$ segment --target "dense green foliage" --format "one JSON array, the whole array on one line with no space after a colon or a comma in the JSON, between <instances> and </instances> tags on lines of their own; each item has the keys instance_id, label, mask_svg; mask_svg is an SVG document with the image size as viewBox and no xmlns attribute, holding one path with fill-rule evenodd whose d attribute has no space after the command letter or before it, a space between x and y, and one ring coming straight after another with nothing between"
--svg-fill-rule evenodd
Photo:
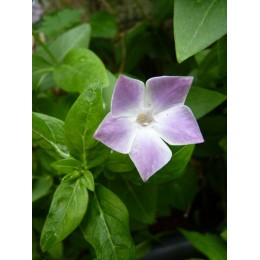
<instances>
[{"instance_id":1,"label":"dense green foliage","mask_svg":"<svg viewBox=\"0 0 260 260\"><path fill-rule=\"evenodd\" d=\"M32 61L33 112L32 117L33 137L33 259L142 259L166 235L183 234L194 247L204 255L204 259L221 260L226 258L226 76L226 0L197 1L193 0L177 0L135 1L125 0L119 5L114 1L79 1L58 1L46 10L41 20L33 25L34 43ZM93 138L93 134L110 108L112 94L118 75L122 73L145 81L151 77L164 75L193 76L194 80L186 101L197 119L205 140L204 144L181 146L170 146L174 156L167 165L160 170L144 184L128 155L116 153Z\"/></svg>"}]
</instances>

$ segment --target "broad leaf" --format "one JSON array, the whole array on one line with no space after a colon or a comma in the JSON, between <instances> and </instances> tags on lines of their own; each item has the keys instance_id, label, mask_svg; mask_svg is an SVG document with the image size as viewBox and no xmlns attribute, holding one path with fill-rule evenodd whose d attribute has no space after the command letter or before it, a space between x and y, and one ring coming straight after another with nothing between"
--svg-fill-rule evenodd
<instances>
[{"instance_id":1,"label":"broad leaf","mask_svg":"<svg viewBox=\"0 0 260 260\"><path fill-rule=\"evenodd\" d=\"M68 113L67 117L65 121L65 133L66 143L71 153L75 158L79 158L83 161L86 167L87 151L94 148L98 142L92 137L95 131L102 120L104 116L103 106L101 94L101 86L90 86L86 91L81 94L75 102Z\"/></svg>"},{"instance_id":2,"label":"broad leaf","mask_svg":"<svg viewBox=\"0 0 260 260\"><path fill-rule=\"evenodd\" d=\"M49 190L51 189L53 182L52 178L49 176L42 176L37 179L33 181L32 198L32 202L33 202L39 199L48 194Z\"/></svg>"},{"instance_id":3,"label":"broad leaf","mask_svg":"<svg viewBox=\"0 0 260 260\"><path fill-rule=\"evenodd\" d=\"M174 31L175 43L177 59L179 63L185 60L200 51L204 49L214 42L219 39L226 34L227 28L227 4L226 0L210 0L206 1L186 0L175 0L174 5Z\"/></svg>"},{"instance_id":4,"label":"broad leaf","mask_svg":"<svg viewBox=\"0 0 260 260\"><path fill-rule=\"evenodd\" d=\"M34 143L42 147L47 152L55 158L68 158L69 154L65 145L64 134L64 125L63 121L59 120L59 119L42 114L38 113L32 113L32 124L33 130L32 136Z\"/></svg>"},{"instance_id":5,"label":"broad leaf","mask_svg":"<svg viewBox=\"0 0 260 260\"><path fill-rule=\"evenodd\" d=\"M89 24L82 24L64 33L52 42L52 43L48 45L49 50L53 53L56 58L58 62L62 61L64 57L68 54L69 51L76 48L88 48L90 40L91 30L91 28ZM41 55L49 61L53 63L53 62L48 55L44 50L40 48L41 49L37 50Z\"/></svg>"},{"instance_id":6,"label":"broad leaf","mask_svg":"<svg viewBox=\"0 0 260 260\"><path fill-rule=\"evenodd\" d=\"M111 188L122 200L125 204L129 212L130 218L146 224L150 224L154 223L157 204L157 187L154 185L145 184L139 185L134 184L124 178L118 178L114 181L110 181Z\"/></svg>"},{"instance_id":7,"label":"broad leaf","mask_svg":"<svg viewBox=\"0 0 260 260\"><path fill-rule=\"evenodd\" d=\"M32 57L32 85L33 89L37 89L40 86L45 84L48 79L49 74L54 70L54 68L52 64L51 64L40 56L33 54Z\"/></svg>"},{"instance_id":8,"label":"broad leaf","mask_svg":"<svg viewBox=\"0 0 260 260\"><path fill-rule=\"evenodd\" d=\"M225 95L218 92L198 87L191 87L185 103L192 111L197 120L198 119L207 114L226 100L226 96Z\"/></svg>"},{"instance_id":9,"label":"broad leaf","mask_svg":"<svg viewBox=\"0 0 260 260\"><path fill-rule=\"evenodd\" d=\"M91 51L87 49L79 48L73 50L68 53L64 59L64 64L57 66L54 71L54 80L59 87L69 92L82 92L88 87L93 84L99 84L106 87L109 83L106 70L101 60Z\"/></svg>"},{"instance_id":10,"label":"broad leaf","mask_svg":"<svg viewBox=\"0 0 260 260\"><path fill-rule=\"evenodd\" d=\"M81 179L63 181L58 187L54 194L50 209L46 220L41 234L41 246L43 251L48 250L57 243L61 241L69 235L80 223L82 219L86 212L88 204L88 192Z\"/></svg>"},{"instance_id":11,"label":"broad leaf","mask_svg":"<svg viewBox=\"0 0 260 260\"><path fill-rule=\"evenodd\" d=\"M42 20L41 26L38 31L43 33L44 35L48 37L52 37L57 35L61 33L70 28L76 24L80 22L81 17L85 10L81 9L64 9L54 14L48 15L44 15L43 18L43 22Z\"/></svg>"},{"instance_id":12,"label":"broad leaf","mask_svg":"<svg viewBox=\"0 0 260 260\"><path fill-rule=\"evenodd\" d=\"M116 19L115 16L105 12L99 12L92 14L89 18L89 22L91 26L92 30L92 37L112 38L116 35L117 31Z\"/></svg>"},{"instance_id":13,"label":"broad leaf","mask_svg":"<svg viewBox=\"0 0 260 260\"><path fill-rule=\"evenodd\" d=\"M66 174L70 174L74 172L75 170L79 170L83 167L82 166L81 162L75 159L71 158L67 159L58 160L50 165L59 172L62 173Z\"/></svg>"},{"instance_id":14,"label":"broad leaf","mask_svg":"<svg viewBox=\"0 0 260 260\"><path fill-rule=\"evenodd\" d=\"M181 233L188 239L190 243L194 245L198 250L204 254L211 260L226 260L227 258L227 251L226 244L219 236L212 234L209 233L203 234L197 232L180 229Z\"/></svg>"},{"instance_id":15,"label":"broad leaf","mask_svg":"<svg viewBox=\"0 0 260 260\"><path fill-rule=\"evenodd\" d=\"M85 238L95 250L97 259L116 259L120 260L122 259L129 260L134 258L134 247L129 230L129 224L128 213L126 207L116 195L104 187L99 185L98 184L94 193L94 197L90 204L90 206L88 211L82 222L81 227L82 232Z\"/></svg>"}]
</instances>

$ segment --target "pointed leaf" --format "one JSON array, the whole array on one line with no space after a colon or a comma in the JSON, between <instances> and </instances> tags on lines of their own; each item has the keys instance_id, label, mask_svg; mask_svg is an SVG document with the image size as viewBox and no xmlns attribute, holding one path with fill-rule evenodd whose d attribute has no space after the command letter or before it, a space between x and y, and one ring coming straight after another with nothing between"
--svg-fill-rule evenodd
<instances>
[{"instance_id":1,"label":"pointed leaf","mask_svg":"<svg viewBox=\"0 0 260 260\"><path fill-rule=\"evenodd\" d=\"M33 132L32 137L34 142L55 158L68 158L69 154L65 145L64 134L64 125L63 121L59 120L59 119L42 114L33 112L32 117L32 122Z\"/></svg>"},{"instance_id":2,"label":"pointed leaf","mask_svg":"<svg viewBox=\"0 0 260 260\"><path fill-rule=\"evenodd\" d=\"M201 252L207 256L210 260L226 260L227 258L227 251L226 244L219 236L212 234L209 233L203 234L197 232L180 229L181 232L190 242L192 244Z\"/></svg>"},{"instance_id":3,"label":"pointed leaf","mask_svg":"<svg viewBox=\"0 0 260 260\"><path fill-rule=\"evenodd\" d=\"M134 258L134 246L130 235L128 213L126 207L116 195L104 187L99 185L98 184L95 191L93 200L92 200L88 211L81 224L81 229L86 240L91 244L95 251L97 259L109 259L120 260L122 259L129 260Z\"/></svg>"},{"instance_id":4,"label":"pointed leaf","mask_svg":"<svg viewBox=\"0 0 260 260\"><path fill-rule=\"evenodd\" d=\"M192 111L196 119L198 119L202 117L211 111L222 103L226 100L226 96L225 95L218 92L198 87L192 87L190 90L186 100L185 103Z\"/></svg>"},{"instance_id":5,"label":"pointed leaf","mask_svg":"<svg viewBox=\"0 0 260 260\"><path fill-rule=\"evenodd\" d=\"M86 212L88 204L88 192L86 188L82 182L80 178L80 179L63 181L58 187L54 194L54 195L47 218L44 225L41 235L41 246L44 251L49 249L57 243L61 241L69 235L80 223L82 219Z\"/></svg>"},{"instance_id":6,"label":"pointed leaf","mask_svg":"<svg viewBox=\"0 0 260 260\"><path fill-rule=\"evenodd\" d=\"M51 64L40 56L33 54L32 57L32 83L33 89L35 89L42 85L46 84L46 80L49 78L47 77L54 69L53 65Z\"/></svg>"},{"instance_id":7,"label":"pointed leaf","mask_svg":"<svg viewBox=\"0 0 260 260\"><path fill-rule=\"evenodd\" d=\"M64 59L64 64L56 67L53 74L54 80L59 87L69 92L82 92L88 87L93 84L99 84L103 86L107 86L109 82L107 74L105 67L100 59L91 51L87 49L79 48L73 50L68 53Z\"/></svg>"},{"instance_id":8,"label":"pointed leaf","mask_svg":"<svg viewBox=\"0 0 260 260\"><path fill-rule=\"evenodd\" d=\"M98 84L90 87L80 95L73 105L68 113L67 117L65 121L65 133L66 143L71 153L75 158L80 158L86 164L87 150L93 149L98 142L93 138L93 134L102 120L104 116L103 106L101 94L101 88Z\"/></svg>"},{"instance_id":9,"label":"pointed leaf","mask_svg":"<svg viewBox=\"0 0 260 260\"><path fill-rule=\"evenodd\" d=\"M204 49L214 42L219 39L226 34L227 30L227 4L226 0L209 0L205 1L187 0L174 0L174 32L176 52L178 62L181 62L185 60L200 51Z\"/></svg>"},{"instance_id":10,"label":"pointed leaf","mask_svg":"<svg viewBox=\"0 0 260 260\"><path fill-rule=\"evenodd\" d=\"M82 166L81 162L75 159L71 158L67 159L63 159L55 162L50 165L59 172L66 174L70 174L74 172L75 170L79 170L83 167Z\"/></svg>"},{"instance_id":11,"label":"pointed leaf","mask_svg":"<svg viewBox=\"0 0 260 260\"><path fill-rule=\"evenodd\" d=\"M94 191L95 187L94 180L92 173L89 171L85 170L82 177L82 182L85 186L88 189L92 191Z\"/></svg>"}]
</instances>

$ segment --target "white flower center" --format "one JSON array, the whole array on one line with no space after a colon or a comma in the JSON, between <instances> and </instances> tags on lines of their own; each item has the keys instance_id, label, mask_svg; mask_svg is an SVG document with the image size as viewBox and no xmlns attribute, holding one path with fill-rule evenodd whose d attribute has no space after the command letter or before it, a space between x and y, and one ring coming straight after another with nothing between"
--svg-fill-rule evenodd
<instances>
[{"instance_id":1,"label":"white flower center","mask_svg":"<svg viewBox=\"0 0 260 260\"><path fill-rule=\"evenodd\" d=\"M136 121L138 124L144 127L145 127L149 125L154 121L151 111L144 111L146 112L142 112L138 114Z\"/></svg>"}]
</instances>

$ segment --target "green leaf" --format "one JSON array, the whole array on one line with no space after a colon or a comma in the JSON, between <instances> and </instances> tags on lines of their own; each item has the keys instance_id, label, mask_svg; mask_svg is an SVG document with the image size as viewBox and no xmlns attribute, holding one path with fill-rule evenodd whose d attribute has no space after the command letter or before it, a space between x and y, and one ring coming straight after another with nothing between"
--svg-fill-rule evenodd
<instances>
[{"instance_id":1,"label":"green leaf","mask_svg":"<svg viewBox=\"0 0 260 260\"><path fill-rule=\"evenodd\" d=\"M79 170L83 167L82 166L81 162L75 159L71 158L67 159L58 160L50 165L59 172L66 174L70 174L74 172L75 170Z\"/></svg>"},{"instance_id":2,"label":"green leaf","mask_svg":"<svg viewBox=\"0 0 260 260\"><path fill-rule=\"evenodd\" d=\"M32 202L33 202L39 199L48 194L48 193L52 186L53 182L51 176L42 176L38 179L33 181L32 198Z\"/></svg>"},{"instance_id":3,"label":"green leaf","mask_svg":"<svg viewBox=\"0 0 260 260\"><path fill-rule=\"evenodd\" d=\"M151 224L155 222L155 216L157 204L157 187L154 185L145 184L139 185L134 184L130 182L124 178L118 178L110 182L112 191L116 193L122 200L125 204L129 212L130 218L146 224Z\"/></svg>"},{"instance_id":4,"label":"green leaf","mask_svg":"<svg viewBox=\"0 0 260 260\"><path fill-rule=\"evenodd\" d=\"M204 254L211 260L223 260L227 259L227 252L226 245L222 239L218 236L210 233L202 234L197 232L180 229L180 231L198 250Z\"/></svg>"},{"instance_id":5,"label":"green leaf","mask_svg":"<svg viewBox=\"0 0 260 260\"><path fill-rule=\"evenodd\" d=\"M68 53L64 59L64 64L55 67L54 74L53 73L54 80L59 87L69 92L82 92L88 87L93 84L99 84L106 87L109 83L107 73L105 67L100 59L91 51L87 49L79 48L73 50Z\"/></svg>"},{"instance_id":6,"label":"green leaf","mask_svg":"<svg viewBox=\"0 0 260 260\"><path fill-rule=\"evenodd\" d=\"M93 199L91 201L88 211L81 224L81 229L85 239L88 241L95 250L97 259L122 259L129 260L134 258L134 246L129 230L129 219L127 209L120 199L112 192L103 186L97 185L95 190Z\"/></svg>"},{"instance_id":7,"label":"green leaf","mask_svg":"<svg viewBox=\"0 0 260 260\"><path fill-rule=\"evenodd\" d=\"M113 172L124 173L122 172L127 172L131 171L135 169L135 167L128 154L123 154L113 151L114 152L110 153L105 163L105 168Z\"/></svg>"},{"instance_id":8,"label":"green leaf","mask_svg":"<svg viewBox=\"0 0 260 260\"><path fill-rule=\"evenodd\" d=\"M202 117L211 111L222 103L226 100L226 96L225 95L218 92L198 87L191 87L185 103L192 111L196 119L198 119Z\"/></svg>"},{"instance_id":9,"label":"green leaf","mask_svg":"<svg viewBox=\"0 0 260 260\"><path fill-rule=\"evenodd\" d=\"M102 165L106 160L110 153L111 149L106 146L100 142L98 142L98 143L93 149L89 150L88 151L88 159L87 168L90 169L95 167L98 166Z\"/></svg>"},{"instance_id":10,"label":"green leaf","mask_svg":"<svg viewBox=\"0 0 260 260\"><path fill-rule=\"evenodd\" d=\"M69 154L65 145L64 134L64 125L63 121L59 120L59 119L42 114L38 113L32 113L32 124L33 130L32 136L34 143L40 146L53 157L58 159L61 158L68 158Z\"/></svg>"},{"instance_id":11,"label":"green leaf","mask_svg":"<svg viewBox=\"0 0 260 260\"><path fill-rule=\"evenodd\" d=\"M92 37L112 38L115 37L115 36L117 32L117 27L116 20L115 16L105 12L96 12L89 17L89 22L91 26L92 30Z\"/></svg>"},{"instance_id":12,"label":"green leaf","mask_svg":"<svg viewBox=\"0 0 260 260\"><path fill-rule=\"evenodd\" d=\"M219 39L226 34L227 28L227 5L226 0L210 0L206 1L188 0L175 0L174 5L174 31L175 43L177 59L179 63L185 60L200 51L204 49L214 42Z\"/></svg>"},{"instance_id":13,"label":"green leaf","mask_svg":"<svg viewBox=\"0 0 260 260\"><path fill-rule=\"evenodd\" d=\"M76 24L80 22L82 14L84 13L84 9L64 9L54 14L49 15L45 15L43 16L43 20L41 26L38 31L43 33L44 35L48 37L52 37L57 35L61 33L70 28Z\"/></svg>"},{"instance_id":14,"label":"green leaf","mask_svg":"<svg viewBox=\"0 0 260 260\"><path fill-rule=\"evenodd\" d=\"M188 145L184 146L180 146L172 147L174 146L169 146L172 151L173 155L171 159L168 164L155 174L148 180L148 182L157 184L167 182L171 180L179 177L183 174L186 167L192 155L195 145Z\"/></svg>"},{"instance_id":15,"label":"green leaf","mask_svg":"<svg viewBox=\"0 0 260 260\"><path fill-rule=\"evenodd\" d=\"M227 75L227 36L224 36L219 40L217 44L218 54L218 59L219 71L220 77L226 77Z\"/></svg>"},{"instance_id":16,"label":"green leaf","mask_svg":"<svg viewBox=\"0 0 260 260\"><path fill-rule=\"evenodd\" d=\"M220 234L223 240L227 241L227 229L224 230L220 233L222 234Z\"/></svg>"},{"instance_id":17,"label":"green leaf","mask_svg":"<svg viewBox=\"0 0 260 260\"><path fill-rule=\"evenodd\" d=\"M86 188L92 191L94 191L95 187L94 180L93 176L91 172L86 170L87 171L84 171L82 179L83 184L87 187Z\"/></svg>"},{"instance_id":18,"label":"green leaf","mask_svg":"<svg viewBox=\"0 0 260 260\"><path fill-rule=\"evenodd\" d=\"M73 49L78 48L88 48L90 40L91 32L91 28L89 24L82 24L64 33L56 39L50 44L48 46L49 49L54 55L58 61L58 62L62 61L65 56ZM53 63L53 62L48 55L44 50L40 48L41 49L37 50L45 59Z\"/></svg>"},{"instance_id":19,"label":"green leaf","mask_svg":"<svg viewBox=\"0 0 260 260\"><path fill-rule=\"evenodd\" d=\"M32 57L32 85L33 89L37 89L39 86L44 85L46 84L48 77L47 77L54 69L53 65L51 64L40 56L35 54L33 54Z\"/></svg>"},{"instance_id":20,"label":"green leaf","mask_svg":"<svg viewBox=\"0 0 260 260\"><path fill-rule=\"evenodd\" d=\"M109 82L108 86L104 88L102 94L103 94L103 98L105 109L108 113L111 109L111 102L114 89L117 79L111 72L107 70L107 73Z\"/></svg>"},{"instance_id":21,"label":"green leaf","mask_svg":"<svg viewBox=\"0 0 260 260\"><path fill-rule=\"evenodd\" d=\"M46 251L65 238L79 225L82 219L86 212L88 204L88 192L81 179L77 179L72 181L64 181L60 184L55 192L46 221L45 222L41 235L41 246L43 251Z\"/></svg>"},{"instance_id":22,"label":"green leaf","mask_svg":"<svg viewBox=\"0 0 260 260\"><path fill-rule=\"evenodd\" d=\"M96 146L98 142L93 138L93 134L102 120L104 116L103 106L101 92L101 88L98 84L97 86L92 85L81 94L75 102L68 113L67 117L65 121L65 135L66 143L71 153L75 158L79 158L83 161L86 167L87 152Z\"/></svg>"}]
</instances>

